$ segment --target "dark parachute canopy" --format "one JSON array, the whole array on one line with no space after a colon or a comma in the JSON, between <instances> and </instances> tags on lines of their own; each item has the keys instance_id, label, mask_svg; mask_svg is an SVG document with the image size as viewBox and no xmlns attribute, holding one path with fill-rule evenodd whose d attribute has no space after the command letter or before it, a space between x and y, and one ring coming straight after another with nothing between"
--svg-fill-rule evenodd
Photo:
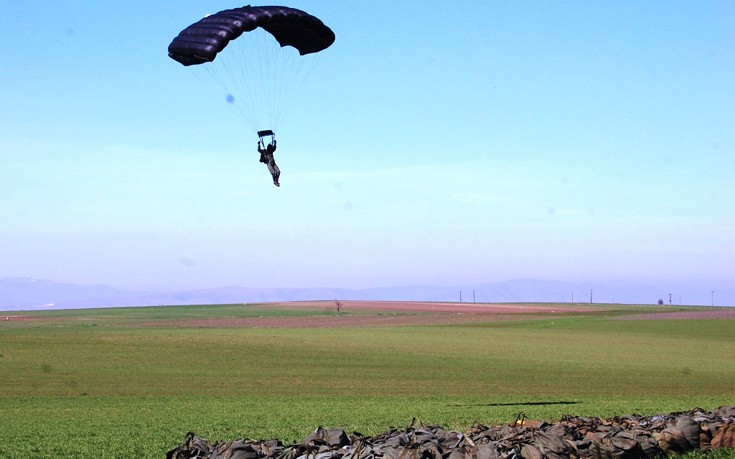
<instances>
[{"instance_id":1,"label":"dark parachute canopy","mask_svg":"<svg viewBox=\"0 0 735 459\"><path fill-rule=\"evenodd\" d=\"M301 10L280 6L265 6L255 7L249 5L222 11L204 18L181 31L168 47L168 56L186 66L200 64L213 61L217 56L230 42L246 32L252 31L259 27L271 34L282 47L289 46L296 48L301 55L319 52L330 46L336 40L333 31L317 18Z\"/></svg>"}]
</instances>

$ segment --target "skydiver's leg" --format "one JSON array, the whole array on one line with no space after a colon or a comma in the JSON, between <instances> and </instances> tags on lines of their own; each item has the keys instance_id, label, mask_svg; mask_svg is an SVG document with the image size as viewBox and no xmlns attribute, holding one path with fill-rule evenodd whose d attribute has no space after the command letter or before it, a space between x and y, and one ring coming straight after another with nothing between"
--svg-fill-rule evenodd
<instances>
[{"instance_id":1,"label":"skydiver's leg","mask_svg":"<svg viewBox=\"0 0 735 459\"><path fill-rule=\"evenodd\" d=\"M276 186L280 186L279 182L280 170L276 164L273 160L267 164L269 171L271 174L273 178L273 182Z\"/></svg>"}]
</instances>

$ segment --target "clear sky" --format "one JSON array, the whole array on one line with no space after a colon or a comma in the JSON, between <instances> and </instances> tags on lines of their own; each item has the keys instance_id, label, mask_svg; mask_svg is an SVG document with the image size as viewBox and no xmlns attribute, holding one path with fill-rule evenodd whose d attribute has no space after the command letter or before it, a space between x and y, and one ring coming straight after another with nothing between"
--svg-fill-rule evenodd
<instances>
[{"instance_id":1,"label":"clear sky","mask_svg":"<svg viewBox=\"0 0 735 459\"><path fill-rule=\"evenodd\" d=\"M293 0L286 4L316 15L334 30L338 40L322 54L278 129L281 188L274 187L255 150L257 138L249 124L228 106L222 92L167 56L167 46L180 30L209 13L241 5L226 1L132 0L121 2L82 0L0 0L3 53L0 83L0 277L28 277L84 284L103 283L126 289L178 289L235 285L253 287L373 287L411 285L465 285L521 278L595 282L682 283L716 289L732 286L735 268L735 3L731 1L499 1Z\"/></svg>"}]
</instances>

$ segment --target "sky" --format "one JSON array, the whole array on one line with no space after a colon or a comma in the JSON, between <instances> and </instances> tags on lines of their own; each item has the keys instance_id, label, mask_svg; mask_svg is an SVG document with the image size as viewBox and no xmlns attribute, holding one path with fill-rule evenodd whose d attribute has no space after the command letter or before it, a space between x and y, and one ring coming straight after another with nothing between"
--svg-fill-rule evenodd
<instances>
[{"instance_id":1,"label":"sky","mask_svg":"<svg viewBox=\"0 0 735 459\"><path fill-rule=\"evenodd\" d=\"M500 1L289 0L288 5L316 15L336 33L336 43L318 55L279 123L276 159L282 171L280 188L275 187L255 150L257 138L250 123L229 105L221 88L168 57L166 48L179 31L209 13L242 5L224 1L130 0L122 3L81 0L28 1L0 0L4 50L0 73L0 278L25 277L81 284L105 284L124 289L178 289L228 286L361 288L415 285L464 285L528 278L570 282L625 283L732 288L735 269L735 4L730 1Z\"/></svg>"}]
</instances>

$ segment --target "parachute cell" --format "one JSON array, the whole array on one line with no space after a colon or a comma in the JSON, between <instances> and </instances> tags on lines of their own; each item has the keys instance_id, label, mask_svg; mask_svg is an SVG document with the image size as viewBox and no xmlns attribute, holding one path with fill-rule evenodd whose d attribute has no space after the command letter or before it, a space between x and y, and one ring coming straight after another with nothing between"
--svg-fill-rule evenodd
<instances>
[{"instance_id":1,"label":"parachute cell","mask_svg":"<svg viewBox=\"0 0 735 459\"><path fill-rule=\"evenodd\" d=\"M169 56L185 66L201 64L213 61L228 44L244 33L252 31L260 27L272 35L282 47L289 46L294 47L302 55L319 52L330 46L335 40L335 34L321 20L301 10L280 6L269 6L255 7L249 6L225 10L204 18L181 31L168 47Z\"/></svg>"}]
</instances>

